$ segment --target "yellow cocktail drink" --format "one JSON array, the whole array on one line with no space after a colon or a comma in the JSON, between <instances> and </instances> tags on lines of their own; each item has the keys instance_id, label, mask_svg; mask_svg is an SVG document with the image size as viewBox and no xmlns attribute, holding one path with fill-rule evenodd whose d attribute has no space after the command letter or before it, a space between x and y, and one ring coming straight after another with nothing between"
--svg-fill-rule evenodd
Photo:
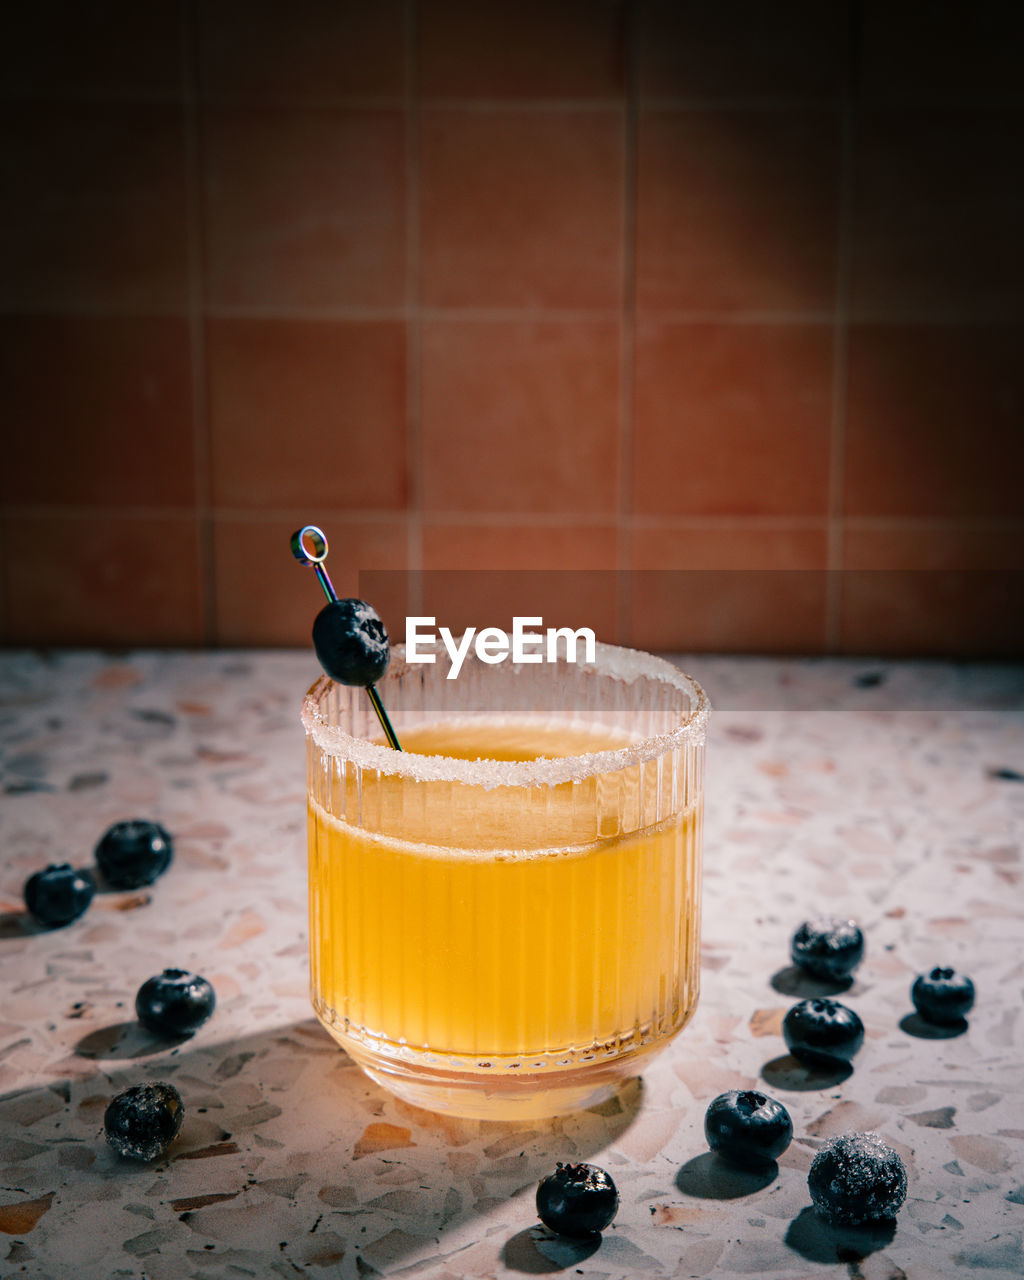
<instances>
[{"instance_id":1,"label":"yellow cocktail drink","mask_svg":"<svg viewBox=\"0 0 1024 1280\"><path fill-rule=\"evenodd\" d=\"M431 706L406 711L401 754L364 740L348 758L313 749L309 810L310 939L314 1007L324 1024L374 1078L420 1105L487 1117L542 1115L586 1104L638 1069L634 1062L678 1032L694 1011L698 990L701 788L694 743L654 752L620 708L564 706L548 711L518 708L496 714L454 706L442 719ZM343 690L335 693L348 709L359 707ZM402 701L389 691L392 715Z\"/></svg>"}]
</instances>

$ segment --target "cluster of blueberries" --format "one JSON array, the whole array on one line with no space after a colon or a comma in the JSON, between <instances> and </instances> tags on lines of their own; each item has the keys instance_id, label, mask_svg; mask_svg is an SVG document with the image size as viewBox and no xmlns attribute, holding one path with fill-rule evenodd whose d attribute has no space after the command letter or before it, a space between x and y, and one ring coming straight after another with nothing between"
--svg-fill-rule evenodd
<instances>
[{"instance_id":1,"label":"cluster of blueberries","mask_svg":"<svg viewBox=\"0 0 1024 1280\"><path fill-rule=\"evenodd\" d=\"M184 1105L178 1091L167 1082L151 1082L131 1087L115 1096L107 1106L104 1117L104 1130L107 1141L120 1156L149 1162L164 1153L179 1131L185 1115ZM202 975L171 967L145 981L136 994L135 1007L139 1023L158 1036L175 1039L191 1036L207 1021L214 1011L216 998L212 984Z\"/></svg>"},{"instance_id":2,"label":"cluster of blueberries","mask_svg":"<svg viewBox=\"0 0 1024 1280\"><path fill-rule=\"evenodd\" d=\"M809 1170L808 1185L813 1203L830 1223L845 1226L863 1226L894 1218L907 1196L907 1176L899 1155L874 1132L838 1135L818 1151ZM706 1109L704 1131L709 1147L728 1163L746 1169L768 1169L790 1144L794 1132L791 1117L782 1103L756 1090L733 1090L716 1097ZM537 1212L543 1223L558 1234L576 1238L592 1237L612 1223L620 1201L613 1181L605 1171L585 1163L561 1165L538 1185ZM783 1035L792 1056L807 1067L831 1070L848 1065L864 1041L864 1026L857 1013L835 1000L815 998L796 1003L783 1020ZM856 922L829 917L803 923L790 941L793 964L814 978L836 984L848 982L864 954L864 937ZM956 1027L973 1007L975 994L972 980L951 968L937 966L915 978L910 995L918 1015L933 1026Z\"/></svg>"},{"instance_id":3,"label":"cluster of blueberries","mask_svg":"<svg viewBox=\"0 0 1024 1280\"><path fill-rule=\"evenodd\" d=\"M104 1128L107 1140L121 1156L152 1161L167 1148L180 1129L185 1114L181 1097L171 1084L156 1082L134 1086L117 1095L105 1109ZM135 819L111 825L95 847L95 859L100 872L109 887L124 891L150 885L169 868L173 859L173 837L159 824L149 820ZM213 1013L216 1001L214 989L205 977L179 969L167 969L144 982L136 994L135 1009L139 1023L158 1036L175 1039L193 1035ZM93 900L97 886L90 870L76 870L66 863L51 865L29 877L24 887L24 902L33 919L46 928L64 927L83 915Z\"/></svg>"},{"instance_id":4,"label":"cluster of blueberries","mask_svg":"<svg viewBox=\"0 0 1024 1280\"><path fill-rule=\"evenodd\" d=\"M137 819L116 823L107 830L95 847L95 859L102 876L111 888L122 890L134 889L150 885L167 870L173 860L173 840L159 823ZM67 863L51 865L29 877L22 889L26 907L37 923L47 928L63 927L82 916L91 904L96 891L96 883L91 871L74 869Z\"/></svg>"}]
</instances>

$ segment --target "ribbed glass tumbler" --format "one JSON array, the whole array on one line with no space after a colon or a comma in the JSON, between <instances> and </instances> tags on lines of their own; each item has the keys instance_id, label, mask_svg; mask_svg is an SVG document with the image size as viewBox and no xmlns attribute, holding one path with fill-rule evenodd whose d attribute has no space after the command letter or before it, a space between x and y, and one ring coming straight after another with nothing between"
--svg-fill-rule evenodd
<instances>
[{"instance_id":1,"label":"ribbed glass tumbler","mask_svg":"<svg viewBox=\"0 0 1024 1280\"><path fill-rule=\"evenodd\" d=\"M364 692L321 679L308 691L302 712L307 734L311 999L322 1023L372 1079L417 1106L464 1116L506 1120L551 1115L594 1104L612 1093L689 1021L698 999L703 762L708 702L699 686L666 661L638 652L598 644L595 662L488 663L469 655L455 680L443 649L430 664L408 662L400 645L379 688L404 749L397 752L383 743Z\"/></svg>"}]
</instances>

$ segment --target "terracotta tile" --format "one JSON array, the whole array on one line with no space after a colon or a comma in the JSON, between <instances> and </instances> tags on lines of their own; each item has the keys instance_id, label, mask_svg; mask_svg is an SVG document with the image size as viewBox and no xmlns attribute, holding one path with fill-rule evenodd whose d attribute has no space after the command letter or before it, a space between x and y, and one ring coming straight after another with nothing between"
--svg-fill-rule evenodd
<instances>
[{"instance_id":1,"label":"terracotta tile","mask_svg":"<svg viewBox=\"0 0 1024 1280\"><path fill-rule=\"evenodd\" d=\"M212 491L215 504L253 509L319 504L329 508L402 508L406 491L405 378L405 329L398 322L329 322L278 320L214 319L207 323L207 341Z\"/></svg>"},{"instance_id":2,"label":"terracotta tile","mask_svg":"<svg viewBox=\"0 0 1024 1280\"><path fill-rule=\"evenodd\" d=\"M825 523L823 519L819 524L765 527L737 521L735 525L674 528L670 524L633 528L631 566L633 571L677 571L818 572L828 567Z\"/></svg>"},{"instance_id":3,"label":"terracotta tile","mask_svg":"<svg viewBox=\"0 0 1024 1280\"><path fill-rule=\"evenodd\" d=\"M407 536L404 518L373 521L341 520L310 505L276 516L230 517L217 514L214 520L215 641L228 646L310 646L313 621L325 602L312 570L298 565L289 549L290 534L308 522L320 525L330 544L326 568L340 597L364 595L379 611L395 641L404 637L407 602L402 572L407 564ZM375 581L377 590L371 594L360 582L360 575L375 569L389 571Z\"/></svg>"},{"instance_id":4,"label":"terracotta tile","mask_svg":"<svg viewBox=\"0 0 1024 1280\"><path fill-rule=\"evenodd\" d=\"M614 323L510 322L480 323L437 321L423 324L422 365L423 504L430 513L492 511L610 515L615 508L618 443L619 329Z\"/></svg>"},{"instance_id":5,"label":"terracotta tile","mask_svg":"<svg viewBox=\"0 0 1024 1280\"><path fill-rule=\"evenodd\" d=\"M1024 112L1017 110L865 110L858 128L855 159L851 289L853 310L867 319L885 316L914 319L922 313L1018 317L1024 286L1024 259L1019 252L1021 212L1024 207L1024 171L1016 159L1024 150Z\"/></svg>"},{"instance_id":6,"label":"terracotta tile","mask_svg":"<svg viewBox=\"0 0 1024 1280\"><path fill-rule=\"evenodd\" d=\"M202 640L201 602L197 524L194 517L131 517L106 512L79 516L30 513L4 519L4 611L8 643L61 646L198 645Z\"/></svg>"},{"instance_id":7,"label":"terracotta tile","mask_svg":"<svg viewBox=\"0 0 1024 1280\"><path fill-rule=\"evenodd\" d=\"M642 111L639 118L637 224L637 296L641 306L704 310L831 309L835 298L838 225L839 120L836 113L825 109L762 111Z\"/></svg>"},{"instance_id":8,"label":"terracotta tile","mask_svg":"<svg viewBox=\"0 0 1024 1280\"><path fill-rule=\"evenodd\" d=\"M550 522L484 524L436 519L425 521L423 529L423 564L427 571L481 570L508 571L611 571L616 569L616 527L611 521L569 525Z\"/></svg>"},{"instance_id":9,"label":"terracotta tile","mask_svg":"<svg viewBox=\"0 0 1024 1280\"><path fill-rule=\"evenodd\" d=\"M132 95L180 94L182 77L181 32L182 5L176 0L106 0L101 4L84 4L79 0L36 0L31 4L5 5L4 37L0 44L0 85L5 93L66 98L85 93Z\"/></svg>"},{"instance_id":10,"label":"terracotta tile","mask_svg":"<svg viewBox=\"0 0 1024 1280\"><path fill-rule=\"evenodd\" d=\"M0 470L0 498L9 503L62 503L146 506L191 504L194 497L194 457L189 335L185 319L161 318L7 316L0 318L0 374L5 390L5 412L13 427Z\"/></svg>"},{"instance_id":11,"label":"terracotta tile","mask_svg":"<svg viewBox=\"0 0 1024 1280\"><path fill-rule=\"evenodd\" d=\"M1018 512L1018 520L997 528L959 525L951 523L922 522L912 525L872 523L869 528L850 521L844 532L843 562L845 569L852 571L883 571L928 573L1005 572L1024 572L1024 517Z\"/></svg>"},{"instance_id":12,"label":"terracotta tile","mask_svg":"<svg viewBox=\"0 0 1024 1280\"><path fill-rule=\"evenodd\" d=\"M540 616L544 626L589 626L600 641L615 642L617 635L616 529L608 522L577 526L525 524L496 526L428 521L423 529L423 612L457 633L468 627L499 626L509 630L514 616Z\"/></svg>"},{"instance_id":13,"label":"terracotta tile","mask_svg":"<svg viewBox=\"0 0 1024 1280\"><path fill-rule=\"evenodd\" d=\"M589 0L491 0L483 6L475 0L431 0L419 9L419 85L423 95L447 98L526 98L559 99L606 97L622 93L625 79L623 5L617 1L598 5Z\"/></svg>"},{"instance_id":14,"label":"terracotta tile","mask_svg":"<svg viewBox=\"0 0 1024 1280\"><path fill-rule=\"evenodd\" d=\"M1020 52L1024 38L1024 12L1018 4L979 4L966 0L938 5L891 4L890 0L866 0L862 7L862 50L860 56L860 92L864 101L914 101L929 97L942 102L961 100L975 101L1018 94L1020 84Z\"/></svg>"},{"instance_id":15,"label":"terracotta tile","mask_svg":"<svg viewBox=\"0 0 1024 1280\"><path fill-rule=\"evenodd\" d=\"M1020 657L1024 652L1024 523L1000 530L931 525L866 529L848 528L844 539L844 572L842 576L841 642L844 652L961 657L991 655Z\"/></svg>"},{"instance_id":16,"label":"terracotta tile","mask_svg":"<svg viewBox=\"0 0 1024 1280\"><path fill-rule=\"evenodd\" d=\"M204 0L198 7L200 89L205 98L244 98L292 102L337 102L347 97L380 95L401 96L405 88L405 7L400 0L376 0L370 5L352 0L293 0L284 8L274 0Z\"/></svg>"},{"instance_id":17,"label":"terracotta tile","mask_svg":"<svg viewBox=\"0 0 1024 1280\"><path fill-rule=\"evenodd\" d=\"M842 2L823 5L812 0L786 4L784 21L778 9L759 0L729 0L711 5L680 4L677 0L642 0L637 6L637 79L640 95L660 99L836 97L844 89L849 6Z\"/></svg>"},{"instance_id":18,"label":"terracotta tile","mask_svg":"<svg viewBox=\"0 0 1024 1280\"><path fill-rule=\"evenodd\" d=\"M630 643L638 648L674 651L786 653L822 651L825 640L827 581L827 547L824 526L817 529L708 528L700 529L643 528L633 530L630 587Z\"/></svg>"},{"instance_id":19,"label":"terracotta tile","mask_svg":"<svg viewBox=\"0 0 1024 1280\"><path fill-rule=\"evenodd\" d=\"M636 341L632 500L635 514L738 514L802 515L823 513L827 510L833 337L831 326L689 325L649 320L638 325Z\"/></svg>"},{"instance_id":20,"label":"terracotta tile","mask_svg":"<svg viewBox=\"0 0 1024 1280\"><path fill-rule=\"evenodd\" d=\"M846 436L845 506L848 515L1010 517L1021 512L1021 476L1024 472L1024 435L1021 431L1021 405L1024 400L1024 369L1020 357L1024 332L1020 327L888 326L853 326L849 338L848 417Z\"/></svg>"},{"instance_id":21,"label":"terracotta tile","mask_svg":"<svg viewBox=\"0 0 1024 1280\"><path fill-rule=\"evenodd\" d=\"M203 112L208 301L217 304L236 304L398 307L403 302L405 286L404 125L401 111L228 109L210 107Z\"/></svg>"},{"instance_id":22,"label":"terracotta tile","mask_svg":"<svg viewBox=\"0 0 1024 1280\"><path fill-rule=\"evenodd\" d=\"M117 304L159 309L184 309L187 293L187 265L183 122L180 108L145 104L122 106L102 103L50 106L33 103L0 108L0 144L5 158L0 186L0 303L10 309L67 304Z\"/></svg>"},{"instance_id":23,"label":"terracotta tile","mask_svg":"<svg viewBox=\"0 0 1024 1280\"><path fill-rule=\"evenodd\" d=\"M428 306L607 308L617 306L621 296L623 156L622 120L619 112L466 112L454 110L425 110L421 115L421 300Z\"/></svg>"}]
</instances>

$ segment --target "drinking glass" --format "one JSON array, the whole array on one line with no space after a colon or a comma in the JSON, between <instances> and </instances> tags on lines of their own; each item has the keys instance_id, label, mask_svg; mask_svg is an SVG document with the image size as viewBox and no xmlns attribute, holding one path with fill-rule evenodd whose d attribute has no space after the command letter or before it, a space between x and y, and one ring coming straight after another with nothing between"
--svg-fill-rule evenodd
<instances>
[{"instance_id":1,"label":"drinking glass","mask_svg":"<svg viewBox=\"0 0 1024 1280\"><path fill-rule=\"evenodd\" d=\"M306 695L311 993L318 1019L372 1079L414 1105L462 1116L521 1120L593 1105L611 1094L687 1024L698 1000L703 761L708 702L700 686L664 659L599 643L594 662L572 662L565 647L554 662L488 663L470 653L455 680L445 650L437 648L434 663L409 663L399 645L379 688L404 750L385 745L364 691L320 678Z\"/></svg>"}]
</instances>

